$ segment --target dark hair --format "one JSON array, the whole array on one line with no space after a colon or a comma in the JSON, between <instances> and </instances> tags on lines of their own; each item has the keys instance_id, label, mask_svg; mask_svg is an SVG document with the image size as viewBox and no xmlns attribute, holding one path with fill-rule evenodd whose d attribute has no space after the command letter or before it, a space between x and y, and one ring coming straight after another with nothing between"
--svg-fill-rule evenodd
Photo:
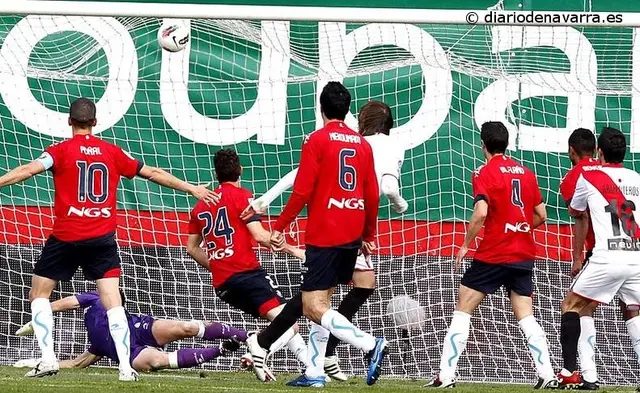
<instances>
[{"instance_id":1,"label":"dark hair","mask_svg":"<svg viewBox=\"0 0 640 393\"><path fill-rule=\"evenodd\" d=\"M241 174L241 167L237 153L231 149L222 149L215 154L214 159L214 165L216 177L220 183L229 182L237 182Z\"/></svg>"},{"instance_id":2,"label":"dark hair","mask_svg":"<svg viewBox=\"0 0 640 393\"><path fill-rule=\"evenodd\" d=\"M73 102L70 106L69 113L69 117L73 125L77 127L84 128L92 127L96 119L96 108L94 103L90 100L86 98L79 98Z\"/></svg>"},{"instance_id":3,"label":"dark hair","mask_svg":"<svg viewBox=\"0 0 640 393\"><path fill-rule=\"evenodd\" d=\"M329 82L324 88L320 96L320 105L322 112L328 120L344 120L350 108L351 96L348 90L339 82Z\"/></svg>"},{"instance_id":4,"label":"dark hair","mask_svg":"<svg viewBox=\"0 0 640 393\"><path fill-rule=\"evenodd\" d=\"M617 129L610 127L604 127L601 132L598 138L598 147L602 152L605 162L615 164L623 162L626 152L626 139L623 133Z\"/></svg>"},{"instance_id":5,"label":"dark hair","mask_svg":"<svg viewBox=\"0 0 640 393\"><path fill-rule=\"evenodd\" d=\"M124 308L126 301L126 296L123 290L121 288L119 291L120 293L122 305Z\"/></svg>"},{"instance_id":6,"label":"dark hair","mask_svg":"<svg viewBox=\"0 0 640 393\"><path fill-rule=\"evenodd\" d=\"M569 147L573 148L576 153L581 157L592 157L596 147L596 139L594 134L590 130L583 128L578 128L572 132L568 140Z\"/></svg>"},{"instance_id":7,"label":"dark hair","mask_svg":"<svg viewBox=\"0 0 640 393\"><path fill-rule=\"evenodd\" d=\"M369 101L361 108L358 118L358 122L359 132L364 136L373 135L377 133L382 133L388 136L393 125L393 118L390 107L386 103L379 101Z\"/></svg>"},{"instance_id":8,"label":"dark hair","mask_svg":"<svg viewBox=\"0 0 640 393\"><path fill-rule=\"evenodd\" d=\"M509 136L508 131L502 122L492 121L490 122L485 122L481 127L481 139L489 154L501 154L506 151L509 141Z\"/></svg>"}]
</instances>

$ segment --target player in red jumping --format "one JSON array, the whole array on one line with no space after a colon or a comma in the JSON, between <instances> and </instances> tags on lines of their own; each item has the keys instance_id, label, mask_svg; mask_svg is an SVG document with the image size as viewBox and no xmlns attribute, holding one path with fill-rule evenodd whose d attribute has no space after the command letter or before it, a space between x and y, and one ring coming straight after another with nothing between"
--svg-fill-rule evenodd
<instances>
[{"instance_id":1,"label":"player in red jumping","mask_svg":"<svg viewBox=\"0 0 640 393\"><path fill-rule=\"evenodd\" d=\"M87 99L81 98L71 103L69 121L74 136L70 139L48 147L40 157L28 164L20 166L0 177L0 187L16 184L47 170L52 171L55 191L54 211L55 215L53 230L44 247L38 261L34 267L31 290L29 294L34 332L42 353L41 361L25 377L41 377L56 374L60 367L53 347L53 317L49 297L59 281L70 281L78 267L82 267L86 279L96 280L101 301L107 311L110 333L116 347L120 368L120 381L135 381L139 376L130 364L130 334L125 311L122 306L119 288L120 267L121 263L115 238L116 226L116 201L117 187L121 176L132 178L137 175L164 186L190 193L195 197L207 201L213 200L215 194L204 186L195 186L178 179L161 169L148 166L130 156L117 146L93 136L91 131L97 122L95 104Z\"/></svg>"},{"instance_id":2,"label":"player in red jumping","mask_svg":"<svg viewBox=\"0 0 640 393\"><path fill-rule=\"evenodd\" d=\"M299 170L294 183L292 195L273 228L271 243L274 249L280 249L284 243L282 232L295 218L306 205L308 209L308 223L306 231L306 260L300 292L289 301L280 315L261 334L248 337L247 345L254 359L254 371L260 380L265 381L264 363L273 342L303 314L313 322L310 331L310 347L316 349L309 356L305 373L287 385L303 387L320 387L325 385L324 368L324 357L328 339L330 334L364 351L370 357L367 378L368 385L374 384L379 377L387 343L383 338L377 338L358 329L340 313L330 308L332 294L337 284L346 284L351 280L360 248L369 253L375 249L374 244L380 195L371 146L361 135L347 127L344 120L350 108L351 96L347 89L339 82L330 82L324 88L320 96L320 106L325 126L307 137L302 147Z\"/></svg>"},{"instance_id":3,"label":"player in red jumping","mask_svg":"<svg viewBox=\"0 0 640 393\"><path fill-rule=\"evenodd\" d=\"M191 214L187 251L196 262L211 272L213 284L217 296L230 305L257 318L262 318L272 321L282 310L286 301L269 275L261 266L253 248L254 240L266 247L270 247L270 234L262 225L259 215L254 215L245 222L240 217L253 198L252 192L238 186L242 168L237 154L234 150L224 149L217 152L214 157L215 175L220 184L215 191L219 199L216 203L208 205L203 202L197 202ZM303 338L297 332L297 325L289 329L272 345L271 350L276 351L286 345L296 356L301 363L306 364L306 345ZM304 251L285 243L283 251L304 260ZM251 358L244 355L243 362L252 362ZM207 252L200 246L204 243Z\"/></svg>"},{"instance_id":4,"label":"player in red jumping","mask_svg":"<svg viewBox=\"0 0 640 393\"><path fill-rule=\"evenodd\" d=\"M532 231L546 220L546 209L534 173L514 160L504 155L508 145L509 137L506 127L501 122L487 122L480 127L483 152L487 163L475 170L472 177L474 209L464 242L456 258L455 269L459 268L470 246L484 225L485 231L472 263L463 275L459 289L459 297L450 326L444 341L439 374L425 386L443 388L455 386L456 368L460 356L465 349L470 329L471 315L487 295L495 292L504 285L508 293L516 319L523 332L534 360L539 378L535 388L554 388L558 385L550 360L546 336L533 314L532 299L535 244Z\"/></svg>"}]
</instances>

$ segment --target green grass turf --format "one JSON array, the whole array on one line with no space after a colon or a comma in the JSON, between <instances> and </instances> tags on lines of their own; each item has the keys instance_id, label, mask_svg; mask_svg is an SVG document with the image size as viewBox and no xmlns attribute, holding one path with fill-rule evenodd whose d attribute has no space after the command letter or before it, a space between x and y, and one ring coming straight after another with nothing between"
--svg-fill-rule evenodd
<instances>
[{"instance_id":1,"label":"green grass turf","mask_svg":"<svg viewBox=\"0 0 640 393\"><path fill-rule=\"evenodd\" d=\"M279 374L277 382L265 384L259 382L252 374L245 372L221 373L191 371L193 372L175 372L167 371L141 375L141 380L136 383L122 383L117 380L117 370L93 368L82 370L63 370L56 376L39 379L26 379L22 377L29 369L18 369L10 367L0 367L0 393L72 393L133 392L137 393L156 392L167 393L228 392L266 393L293 392L300 389L284 387L285 382L292 379L294 375ZM352 378L349 382L343 383L332 382L323 390L348 393L357 392L385 392L428 392L423 386L425 380L404 380L382 379L374 387L368 387L362 378ZM465 393L509 393L532 392L531 386L522 385L480 384L465 383L447 391ZM608 387L601 388L600 392L634 392L633 388Z\"/></svg>"}]
</instances>

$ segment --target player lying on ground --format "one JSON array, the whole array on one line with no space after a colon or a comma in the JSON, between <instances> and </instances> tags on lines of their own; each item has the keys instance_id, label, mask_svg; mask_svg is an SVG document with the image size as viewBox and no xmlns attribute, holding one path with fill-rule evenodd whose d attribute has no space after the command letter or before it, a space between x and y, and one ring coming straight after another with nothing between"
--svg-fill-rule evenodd
<instances>
[{"instance_id":1,"label":"player lying on ground","mask_svg":"<svg viewBox=\"0 0 640 393\"><path fill-rule=\"evenodd\" d=\"M330 308L331 297L337 284L347 284L351 279L360 247L369 255L375 248L375 238L379 200L379 192L371 147L368 142L344 123L351 101L350 92L339 82L329 82L324 88L320 96L320 105L324 123L324 127L308 136L303 144L298 172L289 201L273 227L271 238L272 249L279 250L285 245L283 230L290 224L306 205L308 209L306 236L306 258L300 292L290 300L277 318L261 333L249 337L247 345L254 359L254 371L260 380L264 381L266 377L264 363L272 344L304 314L312 323L309 336L310 346L315 349L309 356L305 373L287 385L294 386L325 386L324 359L328 338L330 334L364 351L370 358L367 379L369 385L374 384L379 377L387 343L383 338L377 338L358 329L340 313Z\"/></svg>"},{"instance_id":2,"label":"player lying on ground","mask_svg":"<svg viewBox=\"0 0 640 393\"><path fill-rule=\"evenodd\" d=\"M458 361L466 346L470 328L471 315L487 295L494 293L501 287L506 287L519 326L523 332L535 364L539 380L534 388L556 388L558 383L552 367L545 333L534 317L532 304L533 270L535 255L535 244L532 231L546 221L546 209L534 173L514 160L504 155L508 145L509 137L506 127L501 122L486 122L481 127L482 150L487 163L474 171L472 178L474 209L464 241L455 261L455 270L459 269L470 246L484 225L485 231L471 264L462 277L458 300L449 329L444 340L439 374L425 386L443 388L454 386Z\"/></svg>"},{"instance_id":3,"label":"player lying on ground","mask_svg":"<svg viewBox=\"0 0 640 393\"><path fill-rule=\"evenodd\" d=\"M49 146L40 157L28 164L20 166L0 177L0 187L16 184L47 170L52 170L55 193L54 208L55 216L52 233L48 239L34 268L31 289L29 295L35 335L42 354L42 361L25 377L40 377L57 374L59 367L53 345L53 318L49 298L58 281L70 281L78 267L82 267L86 279L95 280L101 299L107 310L110 333L115 343L120 365L120 381L137 381L137 374L129 362L130 350L125 339L129 334L125 311L120 302L119 287L120 267L121 263L115 239L117 218L116 203L117 188L121 176L132 178L136 175L167 187L190 193L197 199L212 200L214 193L203 186L195 186L180 180L161 169L147 166L130 156L117 146L102 140L92 135L92 129L97 123L95 105L89 99L81 98L71 104L68 122L72 130L72 139Z\"/></svg>"},{"instance_id":4,"label":"player lying on ground","mask_svg":"<svg viewBox=\"0 0 640 393\"><path fill-rule=\"evenodd\" d=\"M580 313L593 302L609 304L616 294L627 305L637 308L640 304L640 233L634 212L636 206L640 206L640 175L622 165L627 148L624 134L616 129L604 127L598 138L598 155L601 165L584 166L576 184L576 188L569 207L569 214L574 217L580 217L588 213L592 223L595 237L595 246L588 262L577 276L562 304L561 333L562 354L564 366L559 375L560 379L575 379L578 339L581 333ZM631 337L640 337L640 317L636 316L625 322ZM632 341L635 352L640 357L640 341L636 339Z\"/></svg>"},{"instance_id":5,"label":"player lying on ground","mask_svg":"<svg viewBox=\"0 0 640 393\"><path fill-rule=\"evenodd\" d=\"M595 361L595 351L596 333L593 315L599 303L594 301L580 311L580 334L578 342L578 350L580 362L581 374L577 371L569 375L558 375L561 387L577 387L582 390L598 390L598 376ZM568 154L573 167L562 180L560 187L560 193L568 208L575 192L578 180L583 172L583 168L601 164L593 158L596 148L596 140L592 131L580 127L574 131L569 138ZM575 218L573 249L572 257L573 261L571 272L572 276L577 275L582 268L588 261L589 257L592 253L595 242L594 235L588 212ZM637 311L628 310L626 304L620 300L621 313L627 324L633 326L633 322L627 322L638 315ZM632 343L640 340L640 329L630 329L629 332L632 336ZM583 260L584 248L587 252L587 257Z\"/></svg>"},{"instance_id":6,"label":"player lying on ground","mask_svg":"<svg viewBox=\"0 0 640 393\"><path fill-rule=\"evenodd\" d=\"M376 175L381 193L387 196L394 210L399 213L404 213L409 205L400 193L399 180L404 153L404 149L388 136L393 126L393 119L389 105L379 101L370 101L361 108L358 117L358 128L360 133L371 146L374 160ZM353 287L343 299L337 311L351 321L357 312L374 291L376 283L375 276L375 271L370 258L360 254L357 259L352 279ZM263 214L268 206L280 195L293 186L298 170L296 169L286 175L262 196L253 201L244 218L248 218L254 213ZM331 335L328 342L325 355L324 370L327 375L336 380L346 381L347 377L341 370L335 351L339 341L335 336Z\"/></svg>"},{"instance_id":7,"label":"player lying on ground","mask_svg":"<svg viewBox=\"0 0 640 393\"><path fill-rule=\"evenodd\" d=\"M131 334L129 341L131 350L130 360L134 370L142 372L171 368L190 368L212 360L239 348L239 342L245 342L248 334L244 331L225 324L213 322L165 320L146 315L127 315L128 324ZM60 368L86 368L105 357L117 362L118 358L115 345L109 331L107 312L102 305L97 291L77 294L56 301L51 304L53 312L59 312L81 308L85 310L84 321L90 346L85 352L73 359L61 361ZM161 349L171 342L195 337L206 341L214 341L220 339L228 340L219 345L205 348L186 348L168 353ZM33 324L29 322L15 333L24 337L33 333ZM24 359L14 365L25 367L38 361L37 359ZM121 291L123 305L125 302L124 295Z\"/></svg>"},{"instance_id":8,"label":"player lying on ground","mask_svg":"<svg viewBox=\"0 0 640 393\"><path fill-rule=\"evenodd\" d=\"M245 222L240 217L252 198L251 192L239 186L239 180L242 170L237 152L224 148L214 155L215 175L220 184L215 190L218 197L217 203L208 205L203 202L198 202L191 213L187 251L197 263L211 272L213 285L218 297L231 306L257 318L262 318L272 321L283 309L285 301L277 286L266 271L260 265L253 247L253 240L266 247L270 247L269 234L263 227L259 216L255 215ZM276 351L286 345L296 356L298 360L304 364L307 358L305 341L297 332L297 326L292 326L280 335L269 349ZM304 259L304 251L286 244L283 251L298 258ZM202 247L203 241L207 252ZM249 356L246 361L252 361Z\"/></svg>"}]
</instances>

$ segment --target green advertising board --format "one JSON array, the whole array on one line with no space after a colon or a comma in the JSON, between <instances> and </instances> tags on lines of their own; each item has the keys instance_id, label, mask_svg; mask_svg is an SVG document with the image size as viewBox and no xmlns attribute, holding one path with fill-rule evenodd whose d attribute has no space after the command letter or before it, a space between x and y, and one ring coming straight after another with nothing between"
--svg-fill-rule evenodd
<instances>
[{"instance_id":1,"label":"green advertising board","mask_svg":"<svg viewBox=\"0 0 640 393\"><path fill-rule=\"evenodd\" d=\"M64 112L72 100L83 95L99 101L99 136L115 142L148 164L160 166L193 182L212 182L212 155L222 146L238 149L244 162L243 184L260 195L297 164L303 136L317 127L316 96L320 80L341 78L353 94L352 114L367 100L376 99L390 103L397 121L395 135L406 147L402 178L403 194L410 202L409 220L464 220L470 215L470 172L482 163L478 126L481 121L507 119L513 139L510 154L535 170L550 208L550 220L568 221L557 191L560 180L570 165L565 153L567 133L578 126L598 129L607 124L622 129L631 139L629 166L635 164L640 145L640 127L633 127L640 117L633 118L632 80L639 70L633 70L633 29L609 27L597 28L493 29L484 26L450 25L343 25L302 22L236 22L182 21L191 25L192 39L190 50L174 54L163 53L155 41L160 20L100 18L89 23L41 17L3 16L0 20L0 136L0 169L5 170L37 157L44 148L68 135ZM141 210L190 209L189 199L140 180L124 181L121 207ZM51 205L51 177L43 175L20 186L0 190L0 204ZM559 9L555 1L504 2L507 9ZM432 1L395 1L396 7L435 8L442 4ZM492 2L468 0L454 3L451 8L487 9ZM379 1L353 0L339 5L382 7L390 5ZM583 0L562 2L563 9L585 11ZM626 11L640 11L640 6L615 1ZM358 53L347 53L345 42L354 42ZM329 0L320 3L299 1L299 5L332 5ZM275 202L271 213L277 214L284 200ZM254 0L243 4L266 4L267 0ZM607 10L605 5L596 3L593 10Z\"/></svg>"}]
</instances>

